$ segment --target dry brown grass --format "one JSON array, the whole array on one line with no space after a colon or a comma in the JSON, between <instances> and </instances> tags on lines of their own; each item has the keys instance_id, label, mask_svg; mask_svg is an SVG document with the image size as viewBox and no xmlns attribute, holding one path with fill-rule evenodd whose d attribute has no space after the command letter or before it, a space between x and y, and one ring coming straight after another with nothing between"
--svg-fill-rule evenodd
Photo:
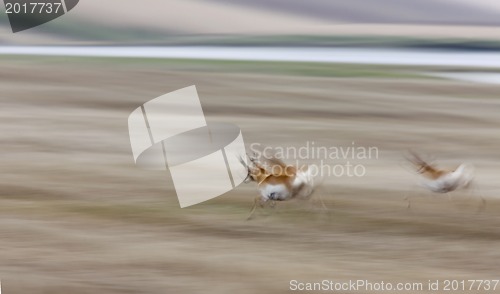
<instances>
[{"instance_id":1,"label":"dry brown grass","mask_svg":"<svg viewBox=\"0 0 500 294\"><path fill-rule=\"evenodd\" d=\"M126 64L95 60L27 59L1 59L0 78L0 139L2 143L0 188L1 280L5 293L286 293L291 279L308 281L361 279L412 282L434 279L479 279L498 278L500 251L496 248L500 237L500 204L495 199L500 189L497 181L500 139L498 135L500 101L497 97L498 87L420 78L304 77L275 74L250 74L171 69L168 64ZM351 142L380 148L380 159L365 162L368 173L364 178L327 178L320 191L331 210L329 215L299 203L283 203L271 214L267 211L251 222L244 221L256 191L253 185L245 185L209 202L187 209L179 209L169 174L140 170L134 166L129 145L127 119L129 113L144 102L167 92L196 83L208 119L233 123L242 127L247 144L258 142L271 146L303 146L307 139L326 146L348 146ZM412 174L405 169L402 153L410 147L434 154L446 164L464 160L476 165L478 181L488 201L486 211L476 214L477 201L461 193L450 203L444 198L416 197L411 212L407 211L403 198L414 182Z\"/></svg>"}]
</instances>

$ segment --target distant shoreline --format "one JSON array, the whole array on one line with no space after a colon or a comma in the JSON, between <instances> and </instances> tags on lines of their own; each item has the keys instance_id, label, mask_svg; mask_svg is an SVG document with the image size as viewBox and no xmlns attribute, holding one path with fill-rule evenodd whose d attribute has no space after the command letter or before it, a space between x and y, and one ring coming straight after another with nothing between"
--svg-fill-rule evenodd
<instances>
[{"instance_id":1,"label":"distant shoreline","mask_svg":"<svg viewBox=\"0 0 500 294\"><path fill-rule=\"evenodd\" d=\"M386 48L346 48L310 47L274 47L240 46L236 47L224 46L171 46L167 47L153 46L0 46L0 55L64 56L85 57L153 58L179 59L222 60L247 61L272 61L295 62L332 63L390 65L433 66L468 67L479 68L500 68L500 51L463 51L445 50Z\"/></svg>"}]
</instances>

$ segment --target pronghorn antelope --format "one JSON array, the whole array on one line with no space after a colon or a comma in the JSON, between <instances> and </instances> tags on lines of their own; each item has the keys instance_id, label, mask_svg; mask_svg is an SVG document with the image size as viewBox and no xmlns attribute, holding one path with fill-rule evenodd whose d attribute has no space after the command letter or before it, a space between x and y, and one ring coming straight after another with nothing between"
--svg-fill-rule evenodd
<instances>
[{"instance_id":1,"label":"pronghorn antelope","mask_svg":"<svg viewBox=\"0 0 500 294\"><path fill-rule=\"evenodd\" d=\"M456 169L440 169L431 164L428 163L422 159L417 153L410 151L410 157L406 158L413 164L417 171L422 177L420 183L421 186L433 192L448 194L450 200L451 198L450 192L460 189L469 189L473 183L474 176L472 167L465 164L460 164ZM479 198L481 199L482 207L485 205L485 199L478 193ZM408 202L408 209L411 205L409 195L405 198Z\"/></svg>"},{"instance_id":2,"label":"pronghorn antelope","mask_svg":"<svg viewBox=\"0 0 500 294\"><path fill-rule=\"evenodd\" d=\"M254 181L258 184L258 188L260 195L255 198L254 204L247 219L250 219L258 206L263 207L268 203L273 207L277 201L284 201L296 198L307 198L314 192L314 182L311 169L307 166L299 167L285 164L283 161L273 157L269 158L265 158L269 165L264 165L255 157L249 157L251 165L247 165L241 157L240 162L247 168L248 172L246 182ZM325 206L321 199L320 200L324 208Z\"/></svg>"}]
</instances>

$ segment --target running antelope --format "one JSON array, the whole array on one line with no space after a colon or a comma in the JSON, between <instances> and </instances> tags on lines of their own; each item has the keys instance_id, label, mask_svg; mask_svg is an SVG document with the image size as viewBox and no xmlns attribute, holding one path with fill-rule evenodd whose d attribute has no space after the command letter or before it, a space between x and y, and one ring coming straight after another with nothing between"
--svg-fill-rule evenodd
<instances>
[{"instance_id":1,"label":"running antelope","mask_svg":"<svg viewBox=\"0 0 500 294\"><path fill-rule=\"evenodd\" d=\"M249 157L251 165L247 165L240 157L240 162L247 168L248 172L246 182L255 181L258 185L259 195L255 199L254 204L247 219L251 219L258 205L263 208L268 203L273 207L277 201L285 201L297 198L307 198L313 193L314 187L314 182L311 170L307 166L299 167L285 164L284 162L276 158L265 158L269 166L264 165L255 157ZM324 208L325 206L321 199L320 200Z\"/></svg>"},{"instance_id":2,"label":"running antelope","mask_svg":"<svg viewBox=\"0 0 500 294\"><path fill-rule=\"evenodd\" d=\"M407 159L413 164L417 171L422 177L420 183L421 186L435 193L443 193L448 195L450 200L452 196L448 193L461 189L466 189L470 188L473 182L474 175L473 174L473 168L465 164L460 164L456 169L440 169L433 165L423 160L417 153L410 151L410 155ZM485 200L479 193L478 195L483 207L485 204ZM411 205L409 195L405 198L408 202L408 209Z\"/></svg>"}]
</instances>

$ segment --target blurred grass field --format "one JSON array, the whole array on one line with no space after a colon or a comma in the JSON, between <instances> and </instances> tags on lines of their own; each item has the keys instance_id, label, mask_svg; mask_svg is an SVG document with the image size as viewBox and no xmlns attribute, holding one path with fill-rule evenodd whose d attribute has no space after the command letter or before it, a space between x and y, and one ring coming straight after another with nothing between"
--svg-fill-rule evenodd
<instances>
[{"instance_id":1,"label":"blurred grass field","mask_svg":"<svg viewBox=\"0 0 500 294\"><path fill-rule=\"evenodd\" d=\"M496 247L500 236L499 169L499 86L456 81L427 77L425 71L445 71L462 69L295 63L136 59L4 56L0 58L0 139L2 143L0 189L0 225L2 257L0 276L4 290L9 293L268 293L287 293L291 279L303 281L366 279L374 281L415 282L433 279L498 279L500 251ZM315 201L279 203L277 209L260 211L253 221L245 221L256 192L254 184L243 185L220 197L190 208L180 209L168 173L142 170L134 166L127 129L127 116L138 106L165 93L195 84L208 120L234 123L241 127L247 144L257 142L270 146L302 146L308 140L327 146L348 146L354 141L363 146L377 146L381 152L378 159L364 162L368 172L364 178L328 178L318 190L330 210L327 214L319 209ZM410 148L434 155L446 166L466 161L476 165L478 183L488 203L484 211L477 213L478 199L464 192L457 193L451 202L445 197L434 197L414 188L415 176L405 167L403 153ZM403 199L406 193L415 193L413 209L409 212Z\"/></svg>"}]
</instances>

